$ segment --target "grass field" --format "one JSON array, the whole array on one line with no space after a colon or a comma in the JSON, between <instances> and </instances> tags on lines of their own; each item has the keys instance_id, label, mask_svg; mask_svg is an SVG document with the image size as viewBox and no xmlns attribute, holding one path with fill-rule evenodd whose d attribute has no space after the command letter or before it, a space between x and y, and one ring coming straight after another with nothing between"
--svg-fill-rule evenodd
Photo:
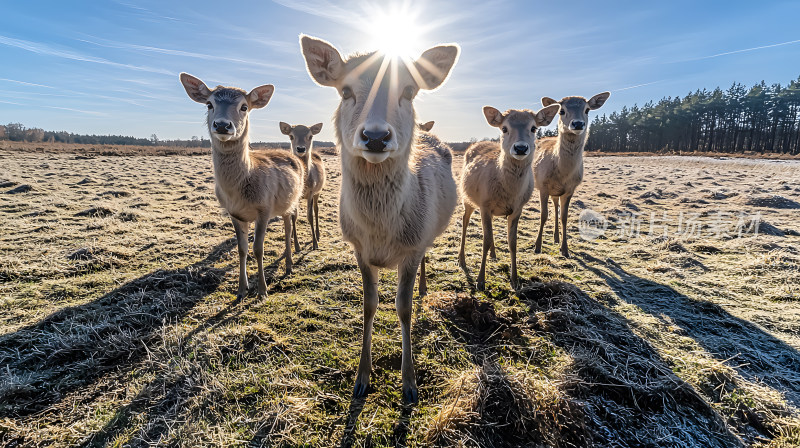
<instances>
[{"instance_id":1,"label":"grass field","mask_svg":"<svg viewBox=\"0 0 800 448\"><path fill-rule=\"evenodd\" d=\"M504 221L494 221L499 260L488 263L486 292L475 292L469 277L457 267L461 206L429 255L428 296L414 300L413 337L420 401L414 408L401 405L400 332L394 309L395 272L383 270L373 346L372 392L363 400L350 399L361 341L361 281L351 249L340 238L336 213L340 172L336 156L325 156L330 178L321 201L321 250L311 251L308 223L300 218L298 232L303 250L295 256L295 274L283 276L281 224L272 223L267 234L268 299L236 299L237 259L232 227L214 197L210 155L111 155L116 151L36 150L7 143L0 150L0 445L9 447L276 446L580 446L659 447L800 446L800 163L668 157L594 157L586 159L586 179L573 200L570 223L572 259L561 258L552 240L552 220L546 228L544 254L532 254L539 221L537 199L531 202L520 223L519 268L524 287L511 291ZM578 236L578 216L588 208L609 220L601 238L588 242ZM467 263L476 273L480 262L480 224L476 214L469 229Z\"/></svg>"}]
</instances>

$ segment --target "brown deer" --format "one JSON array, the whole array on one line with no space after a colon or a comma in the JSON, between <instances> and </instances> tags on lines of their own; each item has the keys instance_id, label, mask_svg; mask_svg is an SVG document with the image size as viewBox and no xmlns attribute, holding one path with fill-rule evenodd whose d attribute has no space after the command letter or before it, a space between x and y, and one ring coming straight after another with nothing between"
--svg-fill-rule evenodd
<instances>
[{"instance_id":1,"label":"brown deer","mask_svg":"<svg viewBox=\"0 0 800 448\"><path fill-rule=\"evenodd\" d=\"M415 61L405 61L375 52L343 58L330 43L307 36L301 36L301 47L310 77L320 85L335 88L341 97L333 121L342 164L342 184L340 196L340 224L344 239L352 244L363 281L364 297L364 321L362 348L353 396L363 396L367 391L371 369L371 339L374 315L378 304L377 284L380 268L398 268L396 307L402 334L402 370L403 396L407 402L417 402L418 395L412 357L411 334L412 295L417 271L434 239L446 229L457 201L457 190L452 174L452 154L446 146L432 146L417 138L418 127L415 121L414 99L421 89L433 90L445 82L458 57L459 46L445 45L430 48Z\"/></svg>"},{"instance_id":2,"label":"brown deer","mask_svg":"<svg viewBox=\"0 0 800 448\"><path fill-rule=\"evenodd\" d=\"M218 86L211 90L199 79L186 73L180 73L180 80L191 99L208 107L207 124L211 139L216 195L221 205L231 217L238 244L239 264L239 280L238 297L245 297L249 288L246 270L249 224L255 222L254 252L258 267L257 278L259 298L266 297L267 292L263 266L264 237L269 220L276 216L282 216L284 221L286 274L291 274L292 260L290 244L291 220L303 188L304 171L302 162L293 154L280 150L269 150L251 151L249 141L249 114L251 109L263 108L267 105L274 91L273 85L263 85L248 92L239 88Z\"/></svg>"},{"instance_id":3,"label":"brown deer","mask_svg":"<svg viewBox=\"0 0 800 448\"><path fill-rule=\"evenodd\" d=\"M524 207L531 197L534 187L534 181L531 166L537 143L536 136L538 128L549 125L559 110L559 105L552 105L535 112L528 110L509 110L503 113L489 105L482 109L489 125L502 129L500 142L481 142L473 144L466 150L460 185L461 195L465 210L462 222L462 236L458 262L466 272L465 247L466 234L471 215L476 209L480 210L483 233L483 245L481 266L477 281L477 288L482 291L485 287L485 271L487 254L495 248L491 221L493 216L507 216L509 246L511 257L511 286L516 289L518 285L516 258L518 222Z\"/></svg>"},{"instance_id":4,"label":"brown deer","mask_svg":"<svg viewBox=\"0 0 800 448\"><path fill-rule=\"evenodd\" d=\"M565 97L560 102L546 96L542 98L542 104L548 106L557 104L561 105L557 136L540 139L540 149L534 161L534 170L535 186L539 190L541 211L540 227L535 246L535 253L541 253L543 231L548 215L548 197L552 199L555 213L554 243L559 244L559 205L561 210L560 218L563 230L560 252L564 257L570 257L567 242L567 218L569 205L574 192L583 179L583 152L589 133L588 115L590 110L595 110L601 107L610 96L610 92L603 92L587 100L583 97L575 96Z\"/></svg>"},{"instance_id":5,"label":"brown deer","mask_svg":"<svg viewBox=\"0 0 800 448\"><path fill-rule=\"evenodd\" d=\"M292 153L298 157L303 163L306 175L301 199L307 199L307 219L311 228L312 240L312 246L314 250L318 249L318 242L320 238L319 223L319 196L326 182L326 172L324 163L321 157L312 151L313 145L313 137L321 131L323 124L318 123L310 127L303 125L292 126L284 122L280 122L279 126L282 133L289 136ZM300 250L296 229L296 214L293 218L293 235L296 251Z\"/></svg>"}]
</instances>

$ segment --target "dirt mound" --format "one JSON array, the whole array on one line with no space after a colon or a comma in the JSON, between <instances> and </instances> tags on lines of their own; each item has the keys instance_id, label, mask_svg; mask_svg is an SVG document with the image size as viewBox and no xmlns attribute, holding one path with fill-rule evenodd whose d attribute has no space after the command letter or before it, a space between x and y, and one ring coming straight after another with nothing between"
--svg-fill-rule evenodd
<instances>
[{"instance_id":1,"label":"dirt mound","mask_svg":"<svg viewBox=\"0 0 800 448\"><path fill-rule=\"evenodd\" d=\"M761 219L758 223L758 234L763 235L778 236L782 237L785 236L785 232L771 224Z\"/></svg>"},{"instance_id":2,"label":"dirt mound","mask_svg":"<svg viewBox=\"0 0 800 448\"><path fill-rule=\"evenodd\" d=\"M759 196L749 196L744 200L745 205L777 209L800 209L800 203L797 202L779 195L761 195Z\"/></svg>"},{"instance_id":3,"label":"dirt mound","mask_svg":"<svg viewBox=\"0 0 800 448\"><path fill-rule=\"evenodd\" d=\"M640 199L668 199L676 197L675 193L664 191L660 188L656 188L656 189L648 191L644 193L639 196Z\"/></svg>"},{"instance_id":4,"label":"dirt mound","mask_svg":"<svg viewBox=\"0 0 800 448\"><path fill-rule=\"evenodd\" d=\"M447 318L469 334L472 340L467 342L486 342L497 339L511 339L521 335L521 330L510 318L497 314L493 304L489 302L484 302L474 298L465 293L455 294L432 294L426 298L426 304L442 313Z\"/></svg>"},{"instance_id":5,"label":"dirt mound","mask_svg":"<svg viewBox=\"0 0 800 448\"><path fill-rule=\"evenodd\" d=\"M480 366L464 372L452 381L446 395L449 399L443 406L443 410L433 421L426 436L426 443L441 446L464 446L459 443L466 439L480 442L480 446L506 447L517 446L538 446L561 447L592 446L591 437L583 423L585 419L579 405L570 400L546 378L533 378L529 375L502 367L495 362L487 362Z\"/></svg>"},{"instance_id":6,"label":"dirt mound","mask_svg":"<svg viewBox=\"0 0 800 448\"><path fill-rule=\"evenodd\" d=\"M6 191L6 194L12 194L25 193L33 190L33 187L27 184L22 184L24 185L19 185L19 186L10 190Z\"/></svg>"},{"instance_id":7,"label":"dirt mound","mask_svg":"<svg viewBox=\"0 0 800 448\"><path fill-rule=\"evenodd\" d=\"M99 207L92 207L88 209L82 211L75 214L75 216L80 217L100 217L100 218L112 215L113 211L105 207L97 206Z\"/></svg>"}]
</instances>

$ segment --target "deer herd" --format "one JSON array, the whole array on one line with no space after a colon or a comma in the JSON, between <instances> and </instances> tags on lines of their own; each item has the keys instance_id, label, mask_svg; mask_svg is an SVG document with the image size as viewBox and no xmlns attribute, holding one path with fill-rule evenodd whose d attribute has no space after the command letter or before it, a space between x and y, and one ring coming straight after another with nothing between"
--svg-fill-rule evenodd
<instances>
[{"instance_id":1,"label":"deer herd","mask_svg":"<svg viewBox=\"0 0 800 448\"><path fill-rule=\"evenodd\" d=\"M435 90L446 81L459 57L460 47L452 43L427 49L415 62L388 57L377 51L345 58L330 43L303 34L299 40L308 73L316 84L336 89L341 99L332 119L342 174L339 202L339 222L343 239L352 245L363 283L364 307L362 351L355 380L354 397L366 395L372 368L371 345L373 322L378 303L379 268L397 269L396 309L402 332L401 370L403 399L412 403L418 400L411 345L412 296L418 270L420 296L426 293L425 253L446 229L460 198L464 208L458 264L466 271L465 243L470 216L479 210L483 234L481 265L476 287L484 290L487 254L496 259L492 217L506 216L511 260L510 279L513 288L520 287L517 271L517 229L521 214L536 188L540 194L541 218L534 252L541 253L543 227L548 217L548 198L552 199L556 217L554 237L562 255L569 258L567 242L567 217L570 201L583 176L583 151L588 135L588 111L600 108L610 95L608 91L589 98L570 96L558 101L544 96L541 110L501 110L488 106L482 109L488 124L500 130L499 142L486 141L473 144L465 151L463 170L457 183L453 175L451 149L431 132L434 122L417 123L413 102L420 90ZM218 86L211 89L199 79L183 72L179 78L191 100L207 105L207 126L211 137L216 197L231 217L238 245L239 265L238 298L247 295L249 288L246 270L249 224L255 222L254 253L258 267L256 279L258 297L267 297L263 265L264 240L268 221L282 216L285 234L284 255L287 275L292 271L292 238L295 252L300 250L295 223L301 198L305 200L313 250L319 248L319 197L327 180L323 159L313 151L313 137L322 130L322 122L311 126L280 123L280 131L289 137L291 150L250 148L249 111L267 106L274 92L274 85L263 85L248 92L239 88ZM537 138L539 129L548 125L559 114L558 137ZM563 233L559 235L559 207Z\"/></svg>"}]
</instances>

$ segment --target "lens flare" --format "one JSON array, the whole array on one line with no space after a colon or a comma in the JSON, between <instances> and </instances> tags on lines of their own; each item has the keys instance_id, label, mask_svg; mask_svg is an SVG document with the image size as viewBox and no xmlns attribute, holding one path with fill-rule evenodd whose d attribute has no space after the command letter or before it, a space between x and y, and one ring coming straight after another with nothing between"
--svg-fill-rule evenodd
<instances>
[{"instance_id":1,"label":"lens flare","mask_svg":"<svg viewBox=\"0 0 800 448\"><path fill-rule=\"evenodd\" d=\"M371 38L371 47L392 58L409 59L418 56L421 49L420 38L424 31L420 25L418 14L413 11L409 2L404 4L391 6L387 9L376 9L370 12L370 18L368 28L368 33Z\"/></svg>"}]
</instances>

